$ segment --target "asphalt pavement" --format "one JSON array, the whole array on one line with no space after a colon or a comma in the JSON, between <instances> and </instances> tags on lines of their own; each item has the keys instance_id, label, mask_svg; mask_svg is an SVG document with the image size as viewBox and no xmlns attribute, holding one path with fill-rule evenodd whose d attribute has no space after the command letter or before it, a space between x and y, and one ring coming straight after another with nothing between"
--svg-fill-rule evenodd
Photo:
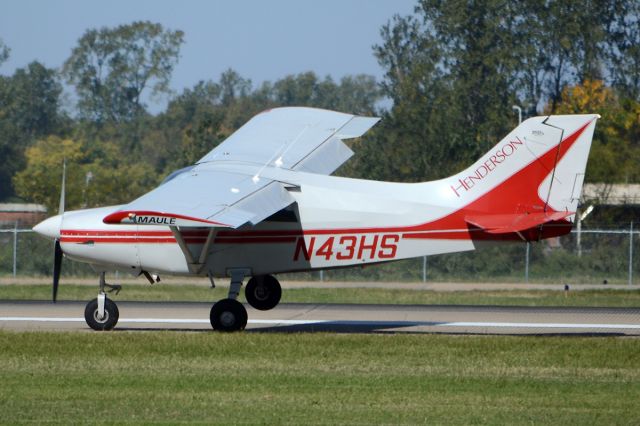
<instances>
[{"instance_id":1,"label":"asphalt pavement","mask_svg":"<svg viewBox=\"0 0 640 426\"><path fill-rule=\"evenodd\" d=\"M438 333L461 334L536 334L621 335L640 336L640 308L591 308L492 306L394 305L348 304L281 304L271 311L258 311L246 305L249 317L246 332L324 332L347 333ZM211 331L209 320L210 303L188 302L118 302L120 319L114 331L172 330L193 331ZM83 318L85 302L59 302L55 304L42 301L0 301L0 329L19 330L90 331Z\"/></svg>"}]
</instances>

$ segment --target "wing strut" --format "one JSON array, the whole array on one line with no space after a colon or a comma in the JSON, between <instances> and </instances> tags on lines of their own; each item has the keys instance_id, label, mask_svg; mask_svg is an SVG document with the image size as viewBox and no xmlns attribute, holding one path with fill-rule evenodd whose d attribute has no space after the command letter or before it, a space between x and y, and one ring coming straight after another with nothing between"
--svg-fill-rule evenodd
<instances>
[{"instance_id":1,"label":"wing strut","mask_svg":"<svg viewBox=\"0 0 640 426\"><path fill-rule=\"evenodd\" d=\"M189 271L190 273L199 274L206 264L207 255L214 238L215 232L215 228L209 228L207 238L198 258L197 262L189 249L180 229L175 226L170 226L171 231L185 257Z\"/></svg>"}]
</instances>

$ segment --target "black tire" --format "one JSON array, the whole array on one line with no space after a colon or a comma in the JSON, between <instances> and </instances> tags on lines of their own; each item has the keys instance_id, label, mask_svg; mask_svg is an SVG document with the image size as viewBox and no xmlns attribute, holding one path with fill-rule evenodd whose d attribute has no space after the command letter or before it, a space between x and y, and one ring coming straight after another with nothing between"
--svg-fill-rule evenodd
<instances>
[{"instance_id":1,"label":"black tire","mask_svg":"<svg viewBox=\"0 0 640 426\"><path fill-rule=\"evenodd\" d=\"M248 282L245 289L245 296L248 302L253 308L264 311L272 309L276 307L281 299L282 291L280 284L276 278L270 275L263 275L261 276L253 276Z\"/></svg>"},{"instance_id":2,"label":"black tire","mask_svg":"<svg viewBox=\"0 0 640 426\"><path fill-rule=\"evenodd\" d=\"M236 300L232 299L223 299L213 305L210 314L210 321L214 330L228 332L238 331L243 330L246 326L248 318L247 312L244 306Z\"/></svg>"},{"instance_id":3,"label":"black tire","mask_svg":"<svg viewBox=\"0 0 640 426\"><path fill-rule=\"evenodd\" d=\"M98 303L97 299L92 299L86 306L84 316L85 314L85 319L89 327L97 331L103 331L112 330L118 322L119 316L119 311L116 304L109 299L105 299L105 316L101 319L98 318Z\"/></svg>"}]
</instances>

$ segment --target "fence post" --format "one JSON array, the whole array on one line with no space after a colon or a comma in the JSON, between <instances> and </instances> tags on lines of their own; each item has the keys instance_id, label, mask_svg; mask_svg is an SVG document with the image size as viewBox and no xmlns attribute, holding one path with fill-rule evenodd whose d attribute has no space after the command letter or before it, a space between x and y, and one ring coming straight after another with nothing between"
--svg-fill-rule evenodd
<instances>
[{"instance_id":1,"label":"fence post","mask_svg":"<svg viewBox=\"0 0 640 426\"><path fill-rule=\"evenodd\" d=\"M632 286L633 278L633 226L633 222L632 220L630 224L629 241L629 261L628 280L628 284Z\"/></svg>"},{"instance_id":2,"label":"fence post","mask_svg":"<svg viewBox=\"0 0 640 426\"><path fill-rule=\"evenodd\" d=\"M529 282L529 268L530 248L530 243L528 240L526 243L525 262L525 283L528 284Z\"/></svg>"},{"instance_id":3,"label":"fence post","mask_svg":"<svg viewBox=\"0 0 640 426\"><path fill-rule=\"evenodd\" d=\"M14 225L13 240L13 267L12 271L14 279L16 277L17 269L17 248L18 222L16 221Z\"/></svg>"},{"instance_id":4,"label":"fence post","mask_svg":"<svg viewBox=\"0 0 640 426\"><path fill-rule=\"evenodd\" d=\"M424 283L426 283L427 279L427 256L423 256L422 281Z\"/></svg>"},{"instance_id":5,"label":"fence post","mask_svg":"<svg viewBox=\"0 0 640 426\"><path fill-rule=\"evenodd\" d=\"M578 215L576 228L577 232L576 235L577 255L579 257L581 257L582 252L581 245L581 222L582 222L579 216Z\"/></svg>"}]
</instances>

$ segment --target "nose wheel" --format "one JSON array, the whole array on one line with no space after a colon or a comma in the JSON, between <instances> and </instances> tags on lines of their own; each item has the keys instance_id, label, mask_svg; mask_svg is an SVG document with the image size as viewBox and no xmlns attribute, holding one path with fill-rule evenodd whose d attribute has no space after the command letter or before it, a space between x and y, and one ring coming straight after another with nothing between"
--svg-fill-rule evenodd
<instances>
[{"instance_id":1,"label":"nose wheel","mask_svg":"<svg viewBox=\"0 0 640 426\"><path fill-rule=\"evenodd\" d=\"M90 328L97 331L105 331L112 330L118 322L119 312L116 304L102 295L104 298L102 302L100 301L100 297L90 301L86 306L84 314L85 315L85 319ZM100 303L103 303L103 309L100 308Z\"/></svg>"},{"instance_id":2,"label":"nose wheel","mask_svg":"<svg viewBox=\"0 0 640 426\"><path fill-rule=\"evenodd\" d=\"M116 303L106 297L105 288L109 292L115 291L116 295L120 291L121 286L117 284L108 284L105 280L105 272L100 273L100 290L97 298L92 300L86 305L84 314L87 325L94 330L99 331L103 331L112 330L118 322L119 316L119 312Z\"/></svg>"}]
</instances>

